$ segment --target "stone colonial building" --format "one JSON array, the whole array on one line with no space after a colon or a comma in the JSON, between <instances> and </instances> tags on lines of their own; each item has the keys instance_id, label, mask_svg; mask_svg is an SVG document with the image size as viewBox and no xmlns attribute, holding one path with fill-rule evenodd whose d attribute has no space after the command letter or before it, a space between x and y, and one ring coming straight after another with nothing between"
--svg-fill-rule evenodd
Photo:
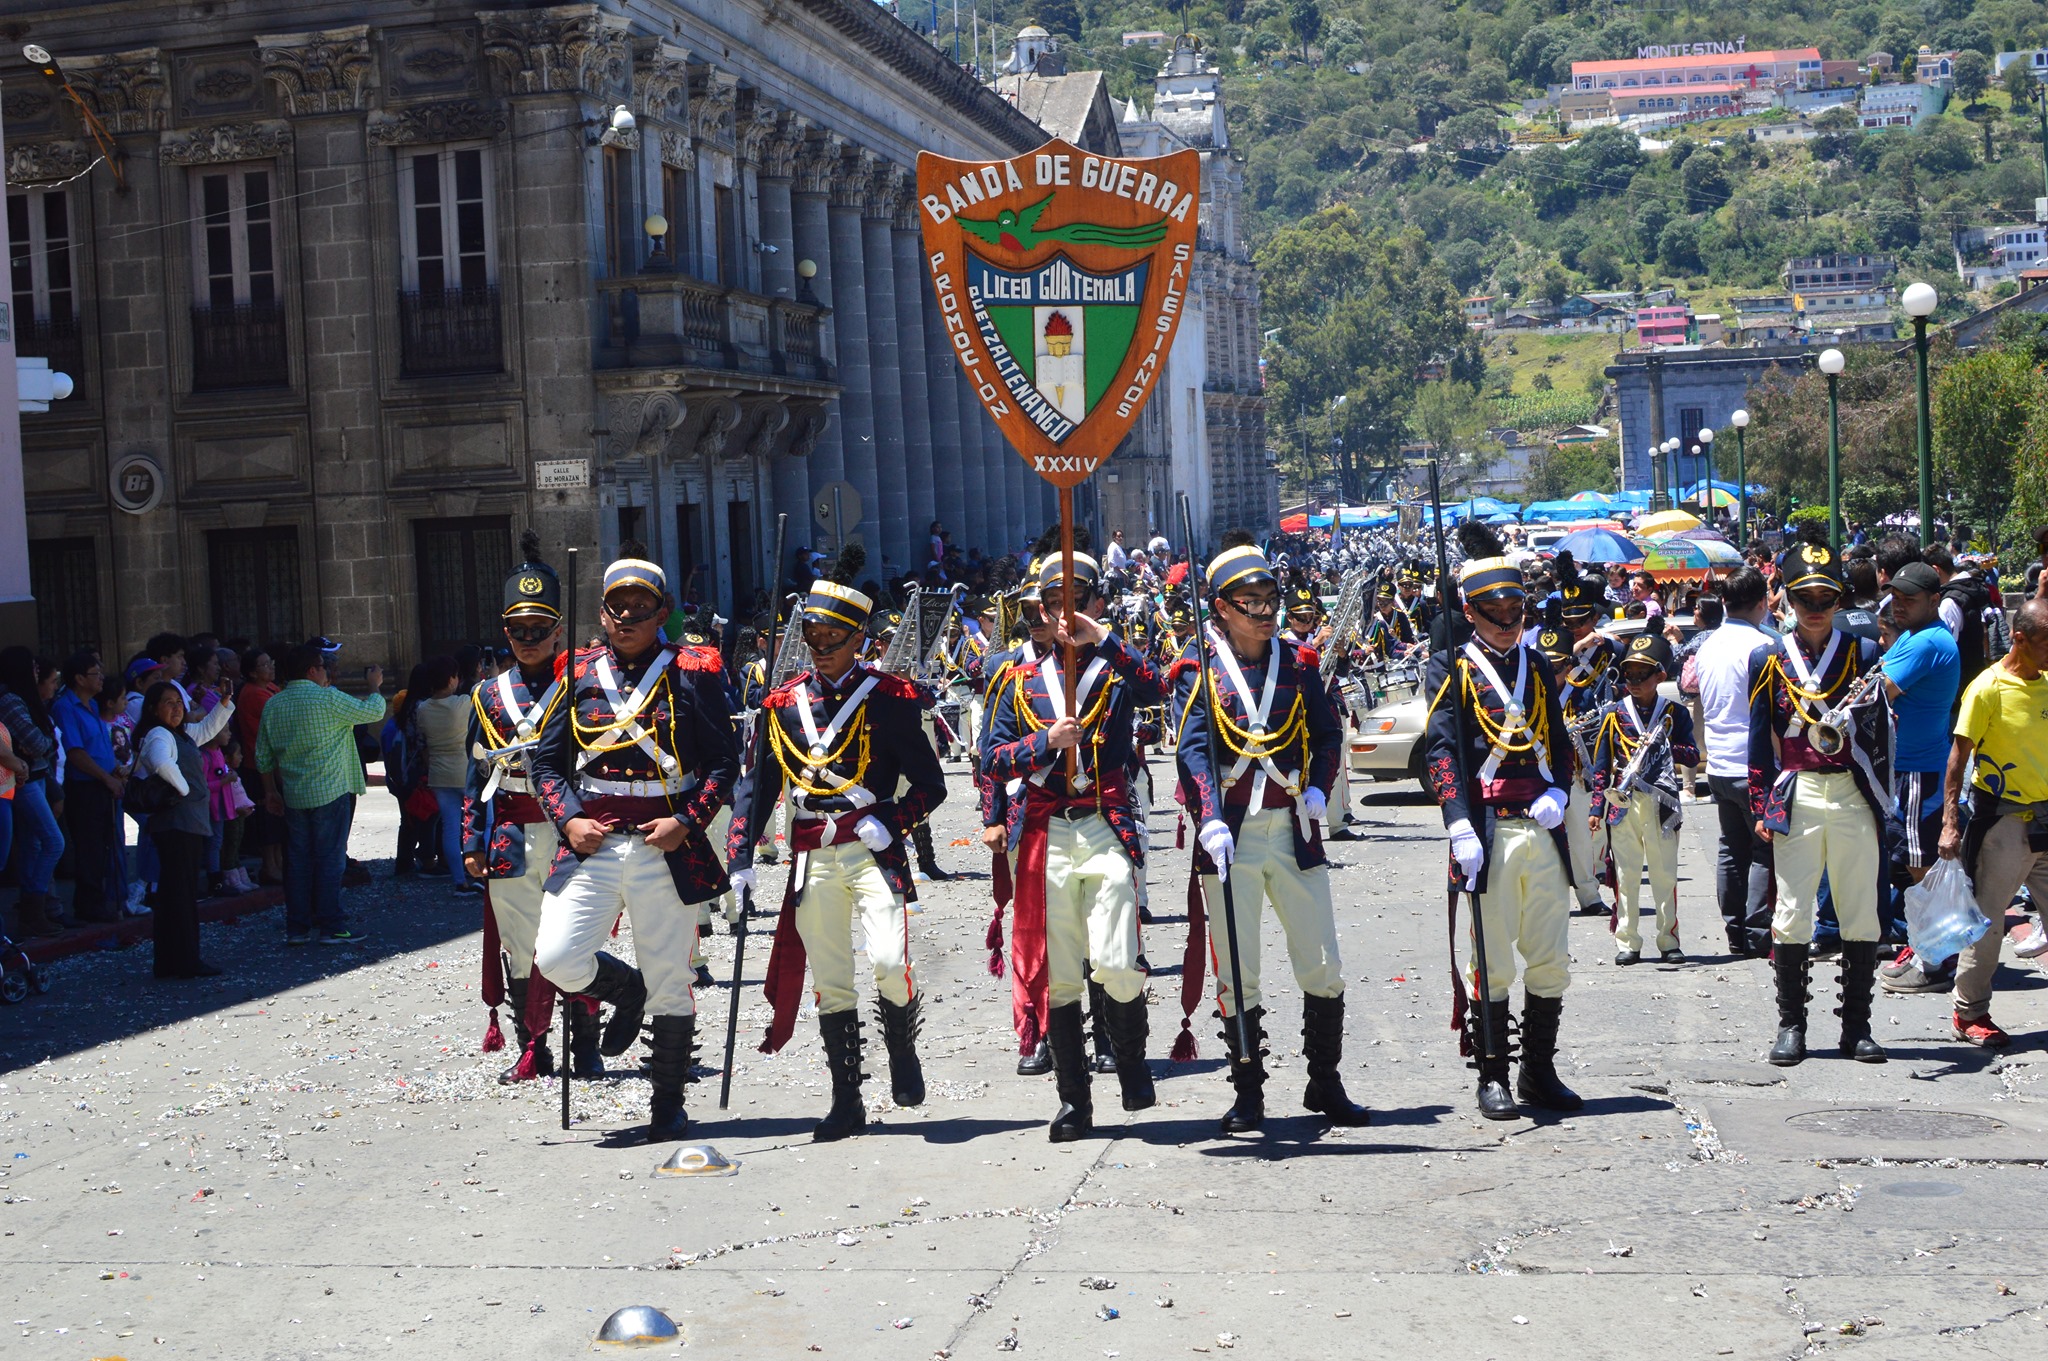
<instances>
[{"instance_id":1,"label":"stone colonial building","mask_svg":"<svg viewBox=\"0 0 2048 1361\"><path fill-rule=\"evenodd\" d=\"M23 421L31 574L42 646L126 652L161 627L261 640L323 633L345 640L349 662L403 663L490 634L518 532L532 525L555 558L580 545L586 603L601 563L625 537L644 539L690 596L731 611L768 583L776 511L789 513L789 546L832 544L836 506L868 545L872 569L919 566L935 518L962 544L1010 550L1051 519L1054 502L974 402L939 329L911 208L916 152L1010 157L1045 140L1038 124L869 0L632 0L477 9L437 0L245 0L231 5L52 8L6 3L10 40L49 48L112 142L107 161L65 94L11 57L3 70L15 338L76 378L77 395ZM1176 348L1174 399L1212 432L1182 466L1187 430L1171 422L1141 449L1172 449L1173 484L1214 493L1239 518L1272 501L1272 485L1228 470L1220 449L1257 451L1256 293L1234 221L1235 183L1217 120L1206 134L1171 121L1161 112L1128 150L1164 150L1180 136L1205 149L1203 294ZM1157 498L1134 523L1164 523Z\"/></svg>"},{"instance_id":2,"label":"stone colonial building","mask_svg":"<svg viewBox=\"0 0 2048 1361\"><path fill-rule=\"evenodd\" d=\"M1244 194L1241 163L1231 153L1219 75L1191 38L1178 39L1155 78L1150 112L1139 98L1120 106L1119 136L1125 156L1158 156L1191 147L1201 153L1203 169L1196 265L1179 332L1155 395L1110 464L1097 473L1101 527L1109 533L1121 529L1132 546L1157 532L1181 542L1177 493L1188 493L1197 530L1213 543L1223 530L1239 526L1261 533L1278 528L1278 472L1267 451L1258 280L1243 226Z\"/></svg>"}]
</instances>

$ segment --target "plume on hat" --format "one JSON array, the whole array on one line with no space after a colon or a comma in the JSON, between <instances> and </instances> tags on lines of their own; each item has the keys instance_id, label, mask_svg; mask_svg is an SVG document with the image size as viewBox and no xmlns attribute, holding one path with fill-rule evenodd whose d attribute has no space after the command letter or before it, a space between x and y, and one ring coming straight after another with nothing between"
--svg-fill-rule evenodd
<instances>
[{"instance_id":1,"label":"plume on hat","mask_svg":"<svg viewBox=\"0 0 2048 1361\"><path fill-rule=\"evenodd\" d=\"M855 578L865 566L866 556L864 546L857 542L844 544L835 558L821 564L821 576L841 586L851 586Z\"/></svg>"},{"instance_id":2,"label":"plume on hat","mask_svg":"<svg viewBox=\"0 0 2048 1361\"><path fill-rule=\"evenodd\" d=\"M620 542L618 549L619 559L649 560L648 549L644 543L636 539L627 539Z\"/></svg>"},{"instance_id":3,"label":"plume on hat","mask_svg":"<svg viewBox=\"0 0 2048 1361\"><path fill-rule=\"evenodd\" d=\"M531 527L521 532L519 543L519 549L523 562L540 562L541 543L539 533Z\"/></svg>"},{"instance_id":4,"label":"plume on hat","mask_svg":"<svg viewBox=\"0 0 2048 1361\"><path fill-rule=\"evenodd\" d=\"M1032 558L1040 558L1063 551L1060 524L1054 523L1045 530L1031 546ZM1091 552L1091 537L1087 526L1077 525L1074 530L1074 550L1078 553Z\"/></svg>"},{"instance_id":5,"label":"plume on hat","mask_svg":"<svg viewBox=\"0 0 2048 1361\"><path fill-rule=\"evenodd\" d=\"M1241 528L1233 528L1223 534L1220 543L1219 552L1241 547L1256 546L1256 539L1249 531Z\"/></svg>"},{"instance_id":6,"label":"plume on hat","mask_svg":"<svg viewBox=\"0 0 2048 1361\"><path fill-rule=\"evenodd\" d=\"M1489 527L1468 519L1456 529L1456 538L1467 559L1480 559L1504 557L1506 552L1504 544L1496 532Z\"/></svg>"},{"instance_id":7,"label":"plume on hat","mask_svg":"<svg viewBox=\"0 0 2048 1361\"><path fill-rule=\"evenodd\" d=\"M1823 520L1811 519L1802 523L1799 528L1799 540L1804 543L1820 546L1826 546L1829 538L1828 527Z\"/></svg>"},{"instance_id":8,"label":"plume on hat","mask_svg":"<svg viewBox=\"0 0 2048 1361\"><path fill-rule=\"evenodd\" d=\"M1580 575L1576 561L1570 550L1562 550L1556 554L1552 567L1558 587L1562 590L1578 582Z\"/></svg>"}]
</instances>

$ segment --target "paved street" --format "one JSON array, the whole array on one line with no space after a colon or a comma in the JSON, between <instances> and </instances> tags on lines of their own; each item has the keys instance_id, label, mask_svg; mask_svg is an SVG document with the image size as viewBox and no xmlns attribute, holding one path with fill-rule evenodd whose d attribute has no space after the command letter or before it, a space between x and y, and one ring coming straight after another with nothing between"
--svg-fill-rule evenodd
<instances>
[{"instance_id":1,"label":"paved street","mask_svg":"<svg viewBox=\"0 0 2048 1361\"><path fill-rule=\"evenodd\" d=\"M350 895L372 939L357 950L285 949L277 912L207 929L206 954L229 973L206 983L152 983L146 948L61 962L51 994L0 1013L0 1258L10 1357L565 1357L583 1354L610 1309L648 1302L675 1316L691 1353L732 1358L992 1356L1503 1357L2017 1357L2047 1355L2048 1103L2040 1038L2048 1023L2039 973L2007 961L1996 1010L2016 1049L1995 1057L1947 1039L1948 997L1878 997L1877 1032L1893 1060L1880 1068L1833 1058L1833 965L1817 970L1814 1059L1790 1072L1763 1064L1774 1021L1763 963L1613 966L1604 919L1577 918L1561 1068L1589 1103L1574 1119L1480 1123L1448 1021L1440 822L1412 784L1367 787L1370 840L1338 848L1336 886L1351 997L1346 1080L1375 1113L1371 1128L1333 1132L1299 1110L1298 991L1276 979L1272 1114L1262 1135L1218 1139L1212 1127L1229 1102L1212 1021L1194 1065L1163 1063L1179 1020L1177 969L1151 987L1161 1106L1125 1118L1111 1078L1097 1078L1098 1140L1048 1145L1053 1081L1015 1077L1006 982L986 973L987 879L931 887L911 930L927 1012L927 1106L891 1108L879 1038L870 1033L869 1134L815 1147L806 1133L829 1102L813 1024L775 1058L757 1055L766 935L752 937L732 1111L716 1110L716 1078L689 1090L695 1133L741 1164L733 1179L656 1180L657 1150L607 1147L605 1134L644 1117L647 1085L635 1075L576 1087L574 1130L559 1131L553 1081L501 1089L492 1079L510 1056L480 1054L478 902L387 876L396 805L373 790L355 838L378 883ZM1157 816L1150 960L1178 965L1186 855ZM1680 931L1689 947L1721 939L1710 900L1709 809L1688 807ZM979 869L966 777L957 763L936 828L943 863ZM716 1065L727 1006L724 987L701 999L705 1064ZM732 939L711 941L713 971L730 977ZM1265 958L1286 957L1269 923Z\"/></svg>"}]
</instances>

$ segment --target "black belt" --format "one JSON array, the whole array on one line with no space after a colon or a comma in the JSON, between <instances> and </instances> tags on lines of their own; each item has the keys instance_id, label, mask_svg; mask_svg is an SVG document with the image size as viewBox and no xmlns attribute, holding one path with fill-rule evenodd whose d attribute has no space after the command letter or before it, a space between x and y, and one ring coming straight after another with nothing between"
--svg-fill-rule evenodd
<instances>
[{"instance_id":1,"label":"black belt","mask_svg":"<svg viewBox=\"0 0 2048 1361\"><path fill-rule=\"evenodd\" d=\"M1096 804L1071 804L1070 805L1052 810L1050 817L1071 822L1098 815L1102 809Z\"/></svg>"}]
</instances>

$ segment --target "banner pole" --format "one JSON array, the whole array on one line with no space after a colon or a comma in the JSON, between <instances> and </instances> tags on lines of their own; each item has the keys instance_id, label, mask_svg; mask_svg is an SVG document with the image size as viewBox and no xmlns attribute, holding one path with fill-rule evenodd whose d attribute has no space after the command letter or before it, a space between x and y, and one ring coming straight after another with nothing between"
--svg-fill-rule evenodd
<instances>
[{"instance_id":1,"label":"banner pole","mask_svg":"<svg viewBox=\"0 0 2048 1361\"><path fill-rule=\"evenodd\" d=\"M1063 625L1068 641L1062 650L1063 683L1066 713L1077 720L1081 716L1075 711L1078 646L1074 643L1076 586L1074 561L1075 550L1074 497L1070 484L1058 487L1062 558L1062 605ZM1080 749L1078 744L1069 750L1068 767L1070 785L1081 773Z\"/></svg>"}]
</instances>

